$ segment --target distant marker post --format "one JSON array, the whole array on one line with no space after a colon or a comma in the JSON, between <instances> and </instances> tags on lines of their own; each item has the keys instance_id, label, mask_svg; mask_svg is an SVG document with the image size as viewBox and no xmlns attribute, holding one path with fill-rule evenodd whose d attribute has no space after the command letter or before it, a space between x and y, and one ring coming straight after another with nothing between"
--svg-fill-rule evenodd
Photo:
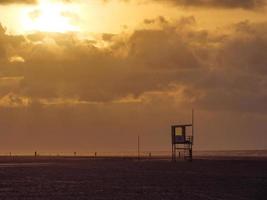
<instances>
[{"instance_id":1,"label":"distant marker post","mask_svg":"<svg viewBox=\"0 0 267 200\"><path fill-rule=\"evenodd\" d=\"M140 160L140 136L138 134L138 142L137 140L138 144L138 160Z\"/></svg>"}]
</instances>

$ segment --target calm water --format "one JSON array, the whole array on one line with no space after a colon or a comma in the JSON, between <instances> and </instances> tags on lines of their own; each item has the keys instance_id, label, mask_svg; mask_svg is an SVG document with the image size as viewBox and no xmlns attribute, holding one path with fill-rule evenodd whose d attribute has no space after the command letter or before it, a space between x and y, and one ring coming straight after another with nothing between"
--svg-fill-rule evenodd
<instances>
[{"instance_id":1,"label":"calm water","mask_svg":"<svg viewBox=\"0 0 267 200\"><path fill-rule=\"evenodd\" d=\"M62 158L54 157L46 158L20 157L9 161L1 159L0 172L0 199L14 200L19 199L48 200L52 199L72 200L81 199L112 200L116 199L121 200L162 200L174 199L187 200L253 200L265 200L267 195L267 160L250 160L246 159L232 160L195 160L192 162L174 162L158 160L152 160L120 159Z\"/></svg>"}]
</instances>

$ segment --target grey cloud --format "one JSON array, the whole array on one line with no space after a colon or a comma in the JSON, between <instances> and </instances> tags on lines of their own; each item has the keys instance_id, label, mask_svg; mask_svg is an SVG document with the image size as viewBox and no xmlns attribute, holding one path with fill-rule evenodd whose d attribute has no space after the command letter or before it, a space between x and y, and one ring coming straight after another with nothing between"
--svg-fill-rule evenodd
<instances>
[{"instance_id":1,"label":"grey cloud","mask_svg":"<svg viewBox=\"0 0 267 200\"><path fill-rule=\"evenodd\" d=\"M12 55L13 51L22 44L25 40L23 36L14 36L5 34L6 31L4 27L3 27L0 22L0 62L8 59L8 57L11 53L11 57L15 55Z\"/></svg>"},{"instance_id":2,"label":"grey cloud","mask_svg":"<svg viewBox=\"0 0 267 200\"><path fill-rule=\"evenodd\" d=\"M257 9L262 8L266 6L266 0L147 0L143 1L141 0L138 2L153 2L164 3L168 3L179 6L192 7L221 8L232 9L236 8L247 9L251 10L252 9ZM0 0L0 4L6 5L11 4L34 4L38 3L38 0ZM67 3L71 3L77 1L75 0L57 0ZM110 1L108 0L101 0L103 3ZM121 1L127 2L131 0L118 0Z\"/></svg>"},{"instance_id":3,"label":"grey cloud","mask_svg":"<svg viewBox=\"0 0 267 200\"><path fill-rule=\"evenodd\" d=\"M264 6L266 6L266 1L264 0L153 0L156 2L160 2L171 3L175 5L182 6L204 7L217 8L235 8L252 9L261 8Z\"/></svg>"},{"instance_id":4,"label":"grey cloud","mask_svg":"<svg viewBox=\"0 0 267 200\"><path fill-rule=\"evenodd\" d=\"M132 141L141 132L143 146L149 149L169 149L169 131L171 123L188 122L190 109L194 107L197 111L197 127L196 148L229 149L253 147L258 148L266 148L265 132L266 128L267 73L266 66L267 39L266 37L267 23L259 23L243 22L227 27L227 31L216 32L205 30L200 30L194 18L189 16L172 22L161 17L156 19L146 19L142 27L130 34L104 35L98 36L106 43L106 47L98 47L98 41L82 40L74 34L57 34L40 33L24 36L13 36L6 34L4 28L0 28L0 48L2 52L0 62L0 116L2 135L0 148L10 152L10 145L21 151L45 150L58 151L73 149L95 151L136 149ZM21 56L26 62L9 62L10 56ZM235 141L229 145L230 136ZM103 144L103 137L107 138Z\"/></svg>"},{"instance_id":5,"label":"grey cloud","mask_svg":"<svg viewBox=\"0 0 267 200\"><path fill-rule=\"evenodd\" d=\"M227 9L239 9L237 8L249 10L260 9L266 6L267 2L266 0L136 0L132 2L145 3L149 3L154 2L158 3L169 4L177 6L189 7L202 8L208 8ZM60 0L68 3L75 2L80 2L77 0ZM103 3L107 3L111 0L98 0ZM129 2L133 0L131 0L116 0L118 1Z\"/></svg>"},{"instance_id":6,"label":"grey cloud","mask_svg":"<svg viewBox=\"0 0 267 200\"><path fill-rule=\"evenodd\" d=\"M17 4L37 4L38 2L38 0L0 0L0 6L2 3L2 5ZM69 3L74 2L77 0L53 0L55 1Z\"/></svg>"},{"instance_id":7,"label":"grey cloud","mask_svg":"<svg viewBox=\"0 0 267 200\"><path fill-rule=\"evenodd\" d=\"M35 4L39 1L37 0L0 0L0 4L5 4L3 5L8 4Z\"/></svg>"},{"instance_id":8,"label":"grey cloud","mask_svg":"<svg viewBox=\"0 0 267 200\"><path fill-rule=\"evenodd\" d=\"M27 96L33 99L53 99L58 98L77 99L81 101L105 103L117 101L131 96L137 99L141 97L149 102L152 100L148 94L152 92L159 92L158 96L167 96L173 92L173 87L183 88L178 97L170 95L184 105L193 106L209 110L233 110L255 112L267 112L267 108L260 106L266 99L266 58L263 52L267 52L266 23L258 24L243 22L232 26L230 33L216 33L205 30L199 30L193 17L183 18L176 21L168 21L162 17L155 19L148 19L143 22L146 28L137 30L126 37L121 35L104 35L102 40L111 44L104 48L98 47L95 42L87 40L81 40L74 34L48 34L40 33L27 36L28 43L24 38L9 36L2 31L2 37L5 37L5 44L1 44L0 48L6 52L6 61L9 55L17 55L22 57L26 62L4 63L0 71L3 77L25 77L18 82L18 86L8 89L6 85L3 95L14 92L22 96Z\"/></svg>"}]
</instances>

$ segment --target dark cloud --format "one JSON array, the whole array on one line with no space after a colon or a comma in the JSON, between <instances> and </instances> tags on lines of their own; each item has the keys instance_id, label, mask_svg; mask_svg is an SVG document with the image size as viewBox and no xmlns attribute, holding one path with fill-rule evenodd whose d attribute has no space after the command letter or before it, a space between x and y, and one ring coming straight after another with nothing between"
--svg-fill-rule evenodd
<instances>
[{"instance_id":1,"label":"dark cloud","mask_svg":"<svg viewBox=\"0 0 267 200\"><path fill-rule=\"evenodd\" d=\"M261 8L265 6L266 5L266 1L264 0L153 0L156 2L162 2L171 3L175 5L182 6L204 7L217 8L235 8L252 9Z\"/></svg>"},{"instance_id":2,"label":"dark cloud","mask_svg":"<svg viewBox=\"0 0 267 200\"><path fill-rule=\"evenodd\" d=\"M153 2L160 3L166 4L164 3L171 4L177 6L189 7L202 8L207 8L236 9L240 8L241 9L252 10L257 9L261 9L266 6L267 2L266 0L136 0L132 2L145 3ZM67 3L79 2L76 0L57 0ZM110 0L98 0L101 2L106 3L110 2ZM118 1L129 2L133 0L131 0L116 0ZM33 0L29 0L29 2L36 2ZM8 2L8 0L5 1Z\"/></svg>"},{"instance_id":3,"label":"dark cloud","mask_svg":"<svg viewBox=\"0 0 267 200\"><path fill-rule=\"evenodd\" d=\"M0 61L1 63L2 59L7 59L8 54L12 52L12 50L14 50L21 45L24 41L24 37L22 36L14 36L5 34L6 30L0 23Z\"/></svg>"},{"instance_id":4,"label":"dark cloud","mask_svg":"<svg viewBox=\"0 0 267 200\"><path fill-rule=\"evenodd\" d=\"M127 36L103 34L103 42L110 44L105 48L101 48L94 42L87 40L81 40L74 34L46 34L40 33L27 36L27 43L24 37L6 35L2 32L3 42L0 47L4 64L1 71L2 77L24 77L20 82L20 95L35 99L72 98L77 98L82 101L95 102L113 102L131 96L137 99L151 92L158 91L172 93L174 87L183 88L182 92L179 94L186 104L190 103L208 109L224 109L244 111L267 112L267 108L255 102L264 102L266 98L266 93L264 89L266 85L265 79L267 74L266 66L267 62L265 53L267 49L266 23L258 24L243 22L232 26L231 33L216 33L198 29L194 19L190 17L171 22L161 17L156 19L149 19L144 22L145 29L140 29ZM239 104L243 99L247 99L245 103ZM253 96L254 90L260 91Z\"/></svg>"},{"instance_id":5,"label":"dark cloud","mask_svg":"<svg viewBox=\"0 0 267 200\"><path fill-rule=\"evenodd\" d=\"M38 1L39 0L0 0L0 4L36 4Z\"/></svg>"},{"instance_id":6,"label":"dark cloud","mask_svg":"<svg viewBox=\"0 0 267 200\"><path fill-rule=\"evenodd\" d=\"M208 142L208 138L216 136L221 141L211 143L220 145L230 137L238 139L238 129L233 121L239 122L241 128L245 124L246 129L242 130L242 138L247 138L232 145L228 144L227 148L232 148L236 145L243 147L249 145L253 142L254 147L258 144L266 148L266 144L260 140L251 140L256 137L249 130L257 130L257 138L261 138L265 127L257 121L264 122L267 111L266 101L267 97L267 62L265 52L267 52L267 23L253 23L246 21L227 27L227 31L212 31L199 29L195 17L186 17L173 21L160 17L155 19L146 19L140 28L128 34L101 34L96 41L81 39L74 33L37 33L25 36L13 36L6 33L4 28L0 27L0 116L2 131L9 134L5 134L2 141L10 140L16 136L25 143L20 145L34 148L33 141L44 145L44 149L50 145L55 149L58 145L65 148L82 143L81 148L86 148L88 140L92 148L96 148L107 131L108 133L106 147L116 146L118 140L125 139L125 144L131 143L131 138L140 131L144 132L144 140L151 144L151 136L156 147L167 147L161 144L169 144L165 133L169 128L170 123L190 118L186 113L193 107L204 113L198 118L201 122L198 130L206 140L198 140L203 146L207 145L211 148L216 148ZM64 137L64 145L60 138ZM121 144L120 148L128 148ZM31 138L25 141L24 137ZM217 113L216 117L212 113ZM164 133L164 137L159 134Z\"/></svg>"},{"instance_id":7,"label":"dark cloud","mask_svg":"<svg viewBox=\"0 0 267 200\"><path fill-rule=\"evenodd\" d=\"M149 3L153 2L165 4L169 4L177 6L185 7L204 8L229 9L239 9L237 8L249 10L260 9L264 8L266 6L267 2L266 0L137 0L138 3ZM129 2L132 0L117 0L120 1ZM104 2L108 2L111 0L101 0ZM135 2L137 1L132 1Z\"/></svg>"},{"instance_id":8,"label":"dark cloud","mask_svg":"<svg viewBox=\"0 0 267 200\"><path fill-rule=\"evenodd\" d=\"M144 1L139 1L142 2L152 2L152 1L160 3L168 3L179 6L191 7L195 7L218 8L224 8L229 9L234 8L249 9L257 9L262 8L266 6L266 0L146 0ZM0 4L34 4L38 3L38 0L0 0ZM69 3L75 2L75 0L57 0L62 2ZM108 0L99 0L103 2L105 2L103 3L110 1ZM131 0L120 0L125 2L129 2Z\"/></svg>"},{"instance_id":9,"label":"dark cloud","mask_svg":"<svg viewBox=\"0 0 267 200\"><path fill-rule=\"evenodd\" d=\"M39 0L0 0L0 5L3 4L1 5L16 4L37 4ZM76 1L74 0L55 0L53 1L61 2L70 3Z\"/></svg>"}]
</instances>

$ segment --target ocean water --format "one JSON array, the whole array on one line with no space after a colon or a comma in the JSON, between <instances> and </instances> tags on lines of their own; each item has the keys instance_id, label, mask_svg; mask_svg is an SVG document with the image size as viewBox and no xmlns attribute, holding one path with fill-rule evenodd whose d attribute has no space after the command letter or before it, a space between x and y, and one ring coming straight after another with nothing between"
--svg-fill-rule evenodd
<instances>
[{"instance_id":1,"label":"ocean water","mask_svg":"<svg viewBox=\"0 0 267 200\"><path fill-rule=\"evenodd\" d=\"M212 158L215 157L240 157L263 158L267 158L267 150L233 150L215 151L211 151L207 150L203 151L195 150L193 148L193 156L197 158L208 157ZM135 151L119 151L109 152L105 151L107 152L75 152L76 154L69 152L51 153L43 152L38 152L38 156L53 157L108 157L137 157L139 152ZM147 158L154 158L161 157L170 158L171 156L171 151L141 151L140 153L140 157ZM26 152L28 153L16 153L16 152L11 155L8 153L4 153L0 154L0 157L6 157L11 156L9 157L24 156L34 156L34 152L32 153Z\"/></svg>"},{"instance_id":2,"label":"ocean water","mask_svg":"<svg viewBox=\"0 0 267 200\"><path fill-rule=\"evenodd\" d=\"M240 159L236 160L204 159L199 159L192 162L170 162L170 160L152 159L153 160L121 159L116 158L100 159L75 157L16 157L9 160L2 157L0 168L0 199L14 200L21 199L44 200L75 200L79 199L102 200L162 200L177 199L184 200L265 200L267 195L267 159Z\"/></svg>"},{"instance_id":3,"label":"ocean water","mask_svg":"<svg viewBox=\"0 0 267 200\"><path fill-rule=\"evenodd\" d=\"M267 150L230 150L226 151L196 151L194 152L196 156L214 156L221 157L219 156L228 157L267 157Z\"/></svg>"}]
</instances>

